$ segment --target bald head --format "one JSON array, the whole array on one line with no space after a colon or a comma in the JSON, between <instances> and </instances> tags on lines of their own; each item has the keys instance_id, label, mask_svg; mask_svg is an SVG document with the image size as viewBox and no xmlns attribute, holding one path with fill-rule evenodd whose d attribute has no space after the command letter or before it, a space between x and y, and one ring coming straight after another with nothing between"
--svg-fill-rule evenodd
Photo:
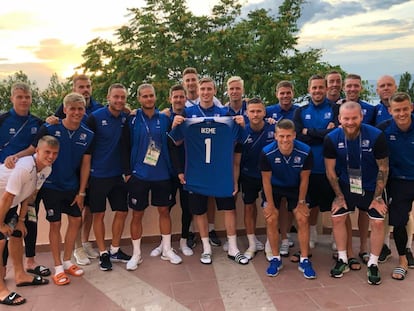
<instances>
[{"instance_id":1,"label":"bald head","mask_svg":"<svg viewBox=\"0 0 414 311\"><path fill-rule=\"evenodd\" d=\"M380 98L382 103L388 106L390 97L397 91L397 87L395 79L392 76L388 75L384 75L379 78L377 82L377 86L376 91Z\"/></svg>"}]
</instances>

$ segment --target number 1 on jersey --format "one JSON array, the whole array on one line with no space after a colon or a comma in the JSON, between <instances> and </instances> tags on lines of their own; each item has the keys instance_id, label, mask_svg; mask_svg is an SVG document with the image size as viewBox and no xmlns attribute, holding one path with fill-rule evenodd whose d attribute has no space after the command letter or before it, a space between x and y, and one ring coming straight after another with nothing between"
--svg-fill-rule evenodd
<instances>
[{"instance_id":1,"label":"number 1 on jersey","mask_svg":"<svg viewBox=\"0 0 414 311\"><path fill-rule=\"evenodd\" d=\"M206 138L205 141L206 148L205 159L205 163L210 164L211 162L211 138Z\"/></svg>"}]
</instances>

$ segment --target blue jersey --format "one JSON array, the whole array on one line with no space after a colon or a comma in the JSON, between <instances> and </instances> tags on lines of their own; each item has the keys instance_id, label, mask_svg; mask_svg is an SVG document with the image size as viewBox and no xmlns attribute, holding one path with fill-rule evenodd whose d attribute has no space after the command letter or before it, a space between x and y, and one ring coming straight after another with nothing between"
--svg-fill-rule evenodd
<instances>
[{"instance_id":1,"label":"blue jersey","mask_svg":"<svg viewBox=\"0 0 414 311\"><path fill-rule=\"evenodd\" d=\"M314 161L312 173L317 174L325 174L325 168L323 156L323 139L333 129L327 129L329 123L337 123L337 114L331 103L326 99L321 104L315 105L310 99L310 103L295 110L294 122L296 127L297 139L307 144L311 147ZM307 135L302 134L303 128L307 128Z\"/></svg>"},{"instance_id":2,"label":"blue jersey","mask_svg":"<svg viewBox=\"0 0 414 311\"><path fill-rule=\"evenodd\" d=\"M186 183L183 189L199 194L217 197L231 197L234 190L233 161L235 141L242 139L242 130L240 126L235 123L232 117L199 117L197 118L189 118L170 132L170 137L175 141L179 141L184 139L185 149L185 175Z\"/></svg>"},{"instance_id":3,"label":"blue jersey","mask_svg":"<svg viewBox=\"0 0 414 311\"><path fill-rule=\"evenodd\" d=\"M389 163L390 172L389 174L390 178L401 179L413 181L414 179L414 123L411 124L408 130L404 132L400 130L393 119L386 120L378 125L379 129L383 130L390 150ZM414 116L412 114L411 119L413 120Z\"/></svg>"},{"instance_id":4,"label":"blue jersey","mask_svg":"<svg viewBox=\"0 0 414 311\"><path fill-rule=\"evenodd\" d=\"M281 108L280 104L275 104L270 106L266 107L266 118L271 118L277 121L284 119L294 120L294 113L297 108L299 108L295 105L292 105L289 110L285 110Z\"/></svg>"},{"instance_id":5,"label":"blue jersey","mask_svg":"<svg viewBox=\"0 0 414 311\"><path fill-rule=\"evenodd\" d=\"M122 175L121 156L121 147L120 145L123 128L126 121L126 114L122 112L117 118L110 112L108 107L104 107L92 113L87 120L88 127L95 133L92 148L91 170L90 175L94 177L103 178L118 176Z\"/></svg>"},{"instance_id":6,"label":"blue jersey","mask_svg":"<svg viewBox=\"0 0 414 311\"><path fill-rule=\"evenodd\" d=\"M168 138L167 134L170 126L170 121L168 117L156 110L154 115L150 118L138 108L136 115L131 116L128 118L129 136L131 147L130 160L132 172L133 175L142 180L151 181L161 181L171 179L171 162L168 150ZM151 143L155 143L155 147L160 150L160 154L155 166L145 163L143 163L149 147Z\"/></svg>"},{"instance_id":7,"label":"blue jersey","mask_svg":"<svg viewBox=\"0 0 414 311\"><path fill-rule=\"evenodd\" d=\"M351 140L345 139L345 135L342 128L337 128L326 136L324 143L324 157L331 159L336 159L336 171L342 184L349 185L349 178L348 169L360 169L362 176L362 188L367 191L375 191L378 173L378 166L376 160L388 157L388 149L384 134L378 129L369 125L361 124L360 135L355 139Z\"/></svg>"},{"instance_id":8,"label":"blue jersey","mask_svg":"<svg viewBox=\"0 0 414 311\"><path fill-rule=\"evenodd\" d=\"M243 100L242 102L242 106L240 110L236 112L231 106L230 108L230 104L226 105L224 108L226 111L227 109L227 115L230 116L242 115L246 117L247 115L247 105L246 101Z\"/></svg>"},{"instance_id":9,"label":"blue jersey","mask_svg":"<svg viewBox=\"0 0 414 311\"><path fill-rule=\"evenodd\" d=\"M376 110L375 123L375 125L377 125L384 121L391 119L392 117L388 110L388 108L382 101L377 105L375 106Z\"/></svg>"},{"instance_id":10,"label":"blue jersey","mask_svg":"<svg viewBox=\"0 0 414 311\"><path fill-rule=\"evenodd\" d=\"M263 148L260 158L260 167L261 171L271 171L272 173L271 182L273 186L288 188L294 187L295 188L299 187L300 183L301 172L304 170L311 170L312 166L312 152L309 146L295 139L292 153L288 156L284 156L279 150L277 141L275 141Z\"/></svg>"},{"instance_id":11,"label":"blue jersey","mask_svg":"<svg viewBox=\"0 0 414 311\"><path fill-rule=\"evenodd\" d=\"M3 163L7 157L23 150L30 146L38 131L43 122L42 120L30 114L26 116L18 116L13 108L11 110L1 115L0 116L0 163Z\"/></svg>"},{"instance_id":12,"label":"blue jersey","mask_svg":"<svg viewBox=\"0 0 414 311\"><path fill-rule=\"evenodd\" d=\"M259 179L261 179L261 173L259 167L259 156L264 146L268 145L274 141L274 135L275 125L270 124L265 122L263 129L257 132L251 129L250 125L246 125L245 130L247 134L247 137L244 141L242 147L242 154L240 168L240 174Z\"/></svg>"},{"instance_id":13,"label":"blue jersey","mask_svg":"<svg viewBox=\"0 0 414 311\"><path fill-rule=\"evenodd\" d=\"M40 128L33 145L36 147L39 139L46 135L51 135L58 139L60 143L59 151L59 155L53 165L51 174L44 183L44 187L56 190L64 191L77 190L79 187L79 172L83 154L91 154L91 146L94 134L90 129L83 125L81 125L77 130L68 130L59 120L59 123L54 125L46 124Z\"/></svg>"}]
</instances>

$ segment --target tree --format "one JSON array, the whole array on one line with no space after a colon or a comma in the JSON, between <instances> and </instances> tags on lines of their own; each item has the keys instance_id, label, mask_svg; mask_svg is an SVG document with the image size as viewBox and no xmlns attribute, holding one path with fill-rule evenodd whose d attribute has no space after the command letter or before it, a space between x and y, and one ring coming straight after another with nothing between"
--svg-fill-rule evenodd
<instances>
[{"instance_id":1,"label":"tree","mask_svg":"<svg viewBox=\"0 0 414 311\"><path fill-rule=\"evenodd\" d=\"M46 89L41 92L41 98L43 103L39 112L38 111L39 116L46 117L53 114L59 106L63 103L63 99L67 94L71 92L71 83L69 78L64 82L60 82L56 73L54 73L50 79L50 81Z\"/></svg>"},{"instance_id":2,"label":"tree","mask_svg":"<svg viewBox=\"0 0 414 311\"><path fill-rule=\"evenodd\" d=\"M411 79L412 77L410 73L406 72L401 75L401 76L398 88L398 91L405 92L409 94L412 100L414 100L414 80L411 84L411 87L410 85Z\"/></svg>"},{"instance_id":3,"label":"tree","mask_svg":"<svg viewBox=\"0 0 414 311\"><path fill-rule=\"evenodd\" d=\"M240 75L245 81L245 88L248 96L258 95L270 102L274 101L274 87L277 82L283 79L291 80L295 83L297 94L306 94L307 80L314 73L325 73L330 66L326 63L320 62L322 51L318 49L310 49L301 53L297 48L297 22L301 14L301 6L305 0L286 0L277 8L278 14L262 9L252 11L246 16L241 16L241 6L238 0L222 0L213 9L211 16L196 16L190 12L183 0L147 0L145 8L129 8L129 22L118 29L116 43L98 38L91 41L83 54L85 61L78 68L91 76L95 89L104 92L111 83L118 82L123 83L129 90L129 102L135 106L137 85L145 82L153 84L157 92L159 108L166 107L169 86L180 81L182 70L186 67L196 67L201 76L208 75L216 81L218 88L218 96L224 101L225 82L231 75Z\"/></svg>"}]
</instances>

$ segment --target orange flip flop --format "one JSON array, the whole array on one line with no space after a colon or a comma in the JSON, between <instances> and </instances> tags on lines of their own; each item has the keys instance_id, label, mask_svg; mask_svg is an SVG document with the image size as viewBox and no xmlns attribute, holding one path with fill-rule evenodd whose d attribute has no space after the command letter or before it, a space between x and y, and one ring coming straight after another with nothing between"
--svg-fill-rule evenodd
<instances>
[{"instance_id":1,"label":"orange flip flop","mask_svg":"<svg viewBox=\"0 0 414 311\"><path fill-rule=\"evenodd\" d=\"M70 283L70 280L68 276L63 272L53 276L52 278L55 284L59 286L66 285Z\"/></svg>"},{"instance_id":2,"label":"orange flip flop","mask_svg":"<svg viewBox=\"0 0 414 311\"><path fill-rule=\"evenodd\" d=\"M76 265L74 264L72 265L71 265L69 269L66 269L64 270L67 274L78 277L83 275L84 273L84 271Z\"/></svg>"}]
</instances>

